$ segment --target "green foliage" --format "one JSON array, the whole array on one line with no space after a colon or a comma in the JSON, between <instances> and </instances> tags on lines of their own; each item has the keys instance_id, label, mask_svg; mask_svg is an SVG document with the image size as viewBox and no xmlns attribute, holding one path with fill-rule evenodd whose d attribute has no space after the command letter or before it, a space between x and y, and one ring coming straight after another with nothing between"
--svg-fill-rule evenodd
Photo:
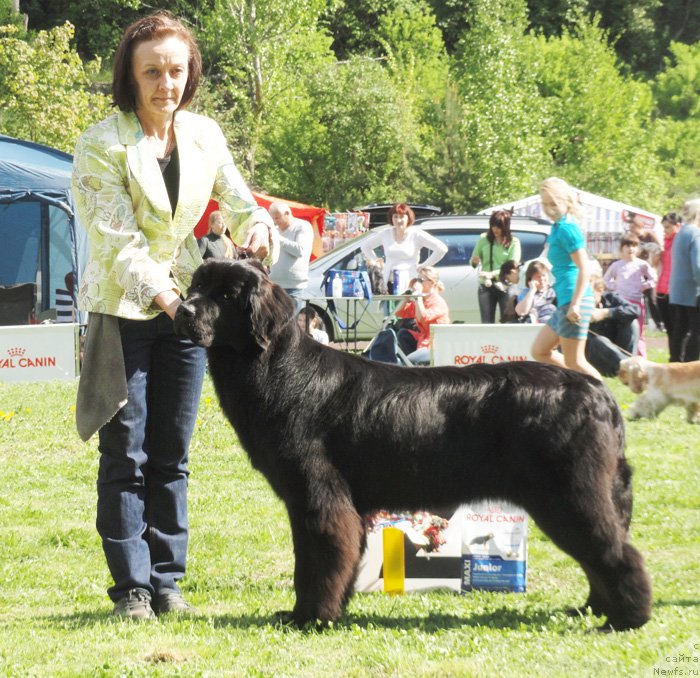
<instances>
[{"instance_id":1,"label":"green foliage","mask_svg":"<svg viewBox=\"0 0 700 678\"><path fill-rule=\"evenodd\" d=\"M244 168L254 182L255 178L258 143L271 108L282 103L303 73L327 58L329 39L316 28L325 0L299 0L293 4L285 0L215 0L212 12L202 15L204 54L215 90L228 106L235 105L235 117L242 121L237 126L237 137L245 153Z\"/></svg>"},{"instance_id":2,"label":"green foliage","mask_svg":"<svg viewBox=\"0 0 700 678\"><path fill-rule=\"evenodd\" d=\"M664 183L664 209L675 210L689 197L697 195L700 185L700 169L697 159L700 144L700 43L690 46L675 42L670 47L671 55L665 62L665 69L657 77L653 85L657 111L654 130L660 169L666 179Z\"/></svg>"},{"instance_id":3,"label":"green foliage","mask_svg":"<svg viewBox=\"0 0 700 678\"><path fill-rule=\"evenodd\" d=\"M0 26L5 26L7 25L14 26L23 32L24 28L24 19L22 15L14 10L12 0L0 0Z\"/></svg>"},{"instance_id":4,"label":"green foliage","mask_svg":"<svg viewBox=\"0 0 700 678\"><path fill-rule=\"evenodd\" d=\"M653 101L650 87L646 84L624 76L618 70L615 54L608 44L604 32L595 24L582 19L575 32L564 32L561 37L547 38L540 36L530 42L530 60L536 65L542 112L547 120L546 137L553 163L552 173L564 176L573 184L589 191L635 204L646 204L658 201L660 178L654 158L654 149L650 126Z\"/></svg>"},{"instance_id":5,"label":"green foliage","mask_svg":"<svg viewBox=\"0 0 700 678\"><path fill-rule=\"evenodd\" d=\"M109 100L102 94L91 90L92 81L99 69L99 61L84 63L70 45L74 28L69 24L47 31L41 31L29 42L19 39L13 27L0 28L0 130L8 135L40 142L71 153L79 134L90 124L102 118L108 110Z\"/></svg>"},{"instance_id":6,"label":"green foliage","mask_svg":"<svg viewBox=\"0 0 700 678\"><path fill-rule=\"evenodd\" d=\"M401 94L380 64L369 59L355 58L346 63L329 65L310 75L306 83L305 96L286 100L286 105L278 107L265 136L265 158L260 162L259 179L270 192L291 195L302 201L326 205L333 209L342 209L371 200L393 201L400 185L404 160L402 146L403 113L400 106Z\"/></svg>"},{"instance_id":7,"label":"green foliage","mask_svg":"<svg viewBox=\"0 0 700 678\"><path fill-rule=\"evenodd\" d=\"M466 137L468 145L461 160L462 198L455 207L468 210L484 207L529 192L548 165L543 131L544 118L539 103L534 70L525 50L524 32L526 27L525 0L486 0L475 4L473 11L467 18L470 27L459 43L456 70L464 117L461 132Z\"/></svg>"},{"instance_id":8,"label":"green foliage","mask_svg":"<svg viewBox=\"0 0 700 678\"><path fill-rule=\"evenodd\" d=\"M700 115L700 42L693 45L685 45L681 43L673 43L670 47L670 56L665 61L665 69L656 78L654 85L655 96L658 110L661 116L667 116L677 120L685 120Z\"/></svg>"}]
</instances>

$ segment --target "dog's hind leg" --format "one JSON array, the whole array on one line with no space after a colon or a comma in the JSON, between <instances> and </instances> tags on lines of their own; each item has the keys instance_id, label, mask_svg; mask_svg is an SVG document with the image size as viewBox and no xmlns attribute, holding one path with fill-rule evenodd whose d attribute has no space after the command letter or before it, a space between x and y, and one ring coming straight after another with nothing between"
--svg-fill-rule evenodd
<instances>
[{"instance_id":1,"label":"dog's hind leg","mask_svg":"<svg viewBox=\"0 0 700 678\"><path fill-rule=\"evenodd\" d=\"M336 621L342 616L346 603L351 595L360 559L364 535L363 521L346 498L342 497L321 509L311 510L307 507L296 509L288 507L294 544L295 558L294 584L297 598L291 619L299 626L316 621L327 622Z\"/></svg>"},{"instance_id":2,"label":"dog's hind leg","mask_svg":"<svg viewBox=\"0 0 700 678\"><path fill-rule=\"evenodd\" d=\"M575 504L559 494L559 505L525 507L538 525L557 545L579 562L587 576L591 589L586 605L591 607L594 613L607 615L607 627L619 630L637 628L647 622L651 614L651 586L640 554L626 541L627 533L621 524L616 508L610 498L590 495Z\"/></svg>"}]
</instances>

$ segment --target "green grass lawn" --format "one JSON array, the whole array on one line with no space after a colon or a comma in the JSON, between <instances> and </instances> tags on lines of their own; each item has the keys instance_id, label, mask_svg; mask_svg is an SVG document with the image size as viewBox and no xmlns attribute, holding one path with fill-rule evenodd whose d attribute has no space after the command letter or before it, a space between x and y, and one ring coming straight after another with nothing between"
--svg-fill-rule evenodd
<instances>
[{"instance_id":1,"label":"green grass lawn","mask_svg":"<svg viewBox=\"0 0 700 678\"><path fill-rule=\"evenodd\" d=\"M193 619L166 619L142 624L114 619L105 591L110 582L94 526L95 484L98 454L95 441L81 444L74 429L75 383L0 385L0 675L5 676L412 676L613 676L700 675L700 611L700 427L686 424L684 409L670 408L658 420L628 423L628 456L635 469L634 544L644 553L654 586L653 620L639 631L605 634L595 632L599 618L568 618L563 610L586 599L586 583L580 568L532 527L530 535L527 594L437 592L390 597L383 594L355 595L342 622L326 632L305 632L274 625L274 611L292 606L292 547L284 509L260 475L254 472L222 414L207 380L191 457L190 510L191 534L189 570L181 588L202 614ZM624 386L608 381L624 410L634 398Z\"/></svg>"}]
</instances>

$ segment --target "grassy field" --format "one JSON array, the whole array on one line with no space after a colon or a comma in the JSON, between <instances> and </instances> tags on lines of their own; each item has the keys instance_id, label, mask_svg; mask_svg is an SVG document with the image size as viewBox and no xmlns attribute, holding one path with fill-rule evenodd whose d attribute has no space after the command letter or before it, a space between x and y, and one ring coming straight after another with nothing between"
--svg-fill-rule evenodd
<instances>
[{"instance_id":1,"label":"grassy field","mask_svg":"<svg viewBox=\"0 0 700 678\"><path fill-rule=\"evenodd\" d=\"M645 555L654 586L654 617L641 631L605 634L593 631L601 621L595 617L568 618L563 611L586 597L585 577L573 561L556 549L536 528L531 529L527 594L437 592L392 597L381 594L355 595L342 622L326 632L303 632L275 625L274 611L292 606L292 550L285 512L260 475L254 472L218 408L211 386L207 381L191 458L190 510L191 532L189 571L182 588L201 614L196 618L140 624L114 619L105 591L110 582L94 526L95 482L98 455L95 441L81 444L73 428L75 384L0 385L0 670L1 676L537 676L611 676L700 675L700 427L687 425L681 408L668 409L658 420L628 423L628 455L635 468L634 542ZM625 387L608 381L624 409L634 400Z\"/></svg>"}]
</instances>

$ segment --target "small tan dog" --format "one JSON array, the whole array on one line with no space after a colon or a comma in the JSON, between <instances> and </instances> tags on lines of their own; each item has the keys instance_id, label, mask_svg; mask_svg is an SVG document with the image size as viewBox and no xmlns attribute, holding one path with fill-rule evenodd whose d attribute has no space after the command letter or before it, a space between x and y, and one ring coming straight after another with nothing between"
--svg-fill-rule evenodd
<instances>
[{"instance_id":1,"label":"small tan dog","mask_svg":"<svg viewBox=\"0 0 700 678\"><path fill-rule=\"evenodd\" d=\"M686 407L688 423L700 422L700 362L660 364L648 361L640 357L632 357L621 361L618 377L635 393L642 394L628 411L631 419L655 417L670 404L678 404Z\"/></svg>"}]
</instances>

